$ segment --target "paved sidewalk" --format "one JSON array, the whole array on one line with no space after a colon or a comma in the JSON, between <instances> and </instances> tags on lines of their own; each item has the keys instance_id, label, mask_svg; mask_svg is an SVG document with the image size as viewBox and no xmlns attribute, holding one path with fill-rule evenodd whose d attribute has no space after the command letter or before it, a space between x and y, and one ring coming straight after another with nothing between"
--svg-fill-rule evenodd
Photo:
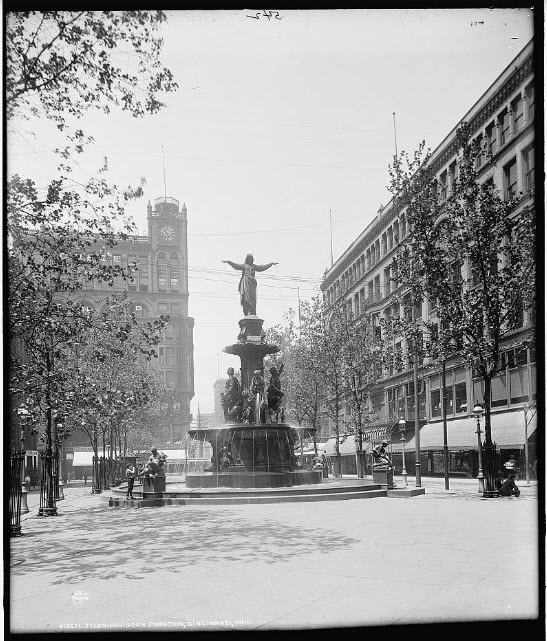
<instances>
[{"instance_id":1,"label":"paved sidewalk","mask_svg":"<svg viewBox=\"0 0 547 641\"><path fill-rule=\"evenodd\" d=\"M152 508L108 508L100 495L92 495L90 486L65 486L65 500L58 503L59 517L38 517L33 492L28 497L30 512L22 517L23 537L11 539L10 622L11 632L51 632L173 630L275 630L445 622L529 619L539 616L537 482L528 486L520 480L521 498L484 499L478 493L477 480L451 479L449 492L444 489L444 479L422 478L427 494L409 499L379 499L267 505L187 506ZM409 477L409 486L415 487L415 478Z\"/></svg>"}]
</instances>

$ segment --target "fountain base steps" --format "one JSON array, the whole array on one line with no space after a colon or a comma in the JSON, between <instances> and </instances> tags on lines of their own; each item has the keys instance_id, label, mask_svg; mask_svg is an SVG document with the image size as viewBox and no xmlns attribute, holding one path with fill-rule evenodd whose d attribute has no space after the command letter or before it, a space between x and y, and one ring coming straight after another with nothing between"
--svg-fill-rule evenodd
<instances>
[{"instance_id":1,"label":"fountain base steps","mask_svg":"<svg viewBox=\"0 0 547 641\"><path fill-rule=\"evenodd\" d=\"M135 499L129 499L125 498L123 488L117 488L109 495L103 495L102 499L108 501L109 507L151 507L169 505L221 505L327 501L359 499L385 497L389 494L387 490L367 479L340 484L338 479L312 486L298 486L278 488L182 488L168 487L161 497L142 497L138 491L134 491Z\"/></svg>"}]
</instances>

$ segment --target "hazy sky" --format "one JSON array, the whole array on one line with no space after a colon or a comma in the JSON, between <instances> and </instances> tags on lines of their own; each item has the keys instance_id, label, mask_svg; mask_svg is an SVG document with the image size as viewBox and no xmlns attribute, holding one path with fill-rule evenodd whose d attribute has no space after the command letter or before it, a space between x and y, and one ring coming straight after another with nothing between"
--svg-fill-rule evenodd
<instances>
[{"instance_id":1,"label":"hazy sky","mask_svg":"<svg viewBox=\"0 0 547 641\"><path fill-rule=\"evenodd\" d=\"M108 156L113 178L121 184L135 184L142 175L147 181L145 197L130 207L141 233L146 233L146 202L164 195L162 144L165 156L166 192L188 207L190 315L195 318L195 392L191 411L213 411L212 383L231 365L239 368L239 358L222 353L224 347L235 342L242 313L237 292L238 273L220 262L225 258L240 263L250 251L257 263L280 262L268 271L258 275L258 314L268 327L281 321L284 311L316 293L324 271L331 264L329 214L331 209L334 261L388 201L388 168L395 150L392 112L396 112L398 150L413 151L422 139L434 149L533 36L532 13L524 9L386 10L356 10L280 11L280 19L250 18L256 11L170 11L164 30L164 63L172 70L181 89L167 98L167 106L160 114L137 120L119 113L87 116L80 125L97 139L82 168L99 166L101 157ZM8 136L8 168L45 180L52 166L51 143L42 133L34 141L15 135Z\"/></svg>"}]
</instances>

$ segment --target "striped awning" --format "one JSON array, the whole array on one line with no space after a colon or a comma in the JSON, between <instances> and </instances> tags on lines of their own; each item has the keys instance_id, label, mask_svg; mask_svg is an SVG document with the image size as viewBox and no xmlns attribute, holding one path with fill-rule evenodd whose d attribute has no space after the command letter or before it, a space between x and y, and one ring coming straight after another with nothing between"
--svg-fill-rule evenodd
<instances>
[{"instance_id":1,"label":"striped awning","mask_svg":"<svg viewBox=\"0 0 547 641\"><path fill-rule=\"evenodd\" d=\"M524 412L519 411L492 414L491 418L492 430L492 439L496 444L498 448L516 449L524 447L525 437ZM447 422L447 442L449 450L467 450L478 449L478 443L476 429L477 425L475 417L467 417ZM443 421L425 424L420 431L420 451L442 449L444 444L443 431ZM527 436L528 440L537 429L537 413L532 416L528 416ZM404 446L406 451L415 451L415 440L413 435ZM484 417L481 421L481 438L484 443ZM394 445L399 440L394 436Z\"/></svg>"}]
</instances>

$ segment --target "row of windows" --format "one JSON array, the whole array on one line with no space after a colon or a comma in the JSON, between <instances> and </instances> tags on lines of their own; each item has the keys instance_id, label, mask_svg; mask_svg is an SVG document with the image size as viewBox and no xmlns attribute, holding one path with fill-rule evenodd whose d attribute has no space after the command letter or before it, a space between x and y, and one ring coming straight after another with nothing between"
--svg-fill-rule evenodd
<instances>
[{"instance_id":1,"label":"row of windows","mask_svg":"<svg viewBox=\"0 0 547 641\"><path fill-rule=\"evenodd\" d=\"M158 355L160 365L167 365L178 364L182 362L181 357L181 348L170 347L160 346Z\"/></svg>"},{"instance_id":2,"label":"row of windows","mask_svg":"<svg viewBox=\"0 0 547 641\"><path fill-rule=\"evenodd\" d=\"M488 159L496 153L527 125L534 119L535 111L535 98L534 87L531 83L524 91L519 93L509 104L502 109L475 139L480 151L476 159L476 169L480 168Z\"/></svg>"},{"instance_id":3,"label":"row of windows","mask_svg":"<svg viewBox=\"0 0 547 641\"><path fill-rule=\"evenodd\" d=\"M503 177L504 181L503 190L504 197L507 201L514 197L520 192L529 192L533 190L535 186L535 150L532 145L524 150L521 154L512 158L503 168Z\"/></svg>"},{"instance_id":4,"label":"row of windows","mask_svg":"<svg viewBox=\"0 0 547 641\"><path fill-rule=\"evenodd\" d=\"M181 288L181 272L179 255L175 253L158 252L155 263L149 263L149 254L130 254L126 255L118 254L104 254L101 262L126 267L135 262L139 267L132 275L132 281L125 281L120 277L114 278L114 286L127 286L128 291L150 291L150 284L155 285L151 290L178 292ZM98 288L108 288L107 283L95 283Z\"/></svg>"},{"instance_id":5,"label":"row of windows","mask_svg":"<svg viewBox=\"0 0 547 641\"><path fill-rule=\"evenodd\" d=\"M346 291L375 265L406 236L407 232L406 220L403 213L398 220L394 221L382 235L381 238L377 239L359 258L325 293L325 300L328 305L332 304ZM369 291L369 296L380 295L380 281L378 276L375 280L376 284L376 288ZM372 288L371 283L368 288Z\"/></svg>"},{"instance_id":6,"label":"row of windows","mask_svg":"<svg viewBox=\"0 0 547 641\"><path fill-rule=\"evenodd\" d=\"M491 407L500 407L537 400L537 380L535 360L535 354L533 350L526 351L518 350L518 359L513 359L513 366L492 379ZM467 415L471 412L468 396L467 370L463 367L446 373L445 387L446 403L446 413L449 418L458 415ZM388 418L395 420L399 417L414 418L414 386L412 382L386 389L386 397ZM429 378L429 418L438 418L442 417L442 376L438 374ZM484 403L484 380L475 378L472 382L473 403ZM420 408L420 418L425 418L425 385L422 379L419 389L418 399ZM510 352L503 356L507 362ZM529 362L530 368L524 367Z\"/></svg>"},{"instance_id":7,"label":"row of windows","mask_svg":"<svg viewBox=\"0 0 547 641\"><path fill-rule=\"evenodd\" d=\"M493 155L528 123L534 118L535 108L534 86L531 84L520 93L485 127L484 132L475 139L482 151L477 157L477 169L484 163L486 154ZM406 234L406 221L402 212L398 220L393 222L370 246L340 277L324 294L326 304L331 305L341 296L398 243ZM529 192L535 187L535 159L533 147L529 147L520 156L518 161L516 156L503 169L503 194L505 199L509 199L520 191ZM438 173L437 184L439 197L444 201L451 193L458 170L456 161L452 160L448 166ZM386 277L382 286L378 274L368 284L366 292L369 302L381 301L382 293L387 296L396 285ZM354 316L362 312L363 290L359 294L360 303L354 306Z\"/></svg>"},{"instance_id":8,"label":"row of windows","mask_svg":"<svg viewBox=\"0 0 547 641\"><path fill-rule=\"evenodd\" d=\"M158 303L157 308L158 314L181 314L181 303ZM133 303L133 310L136 317L145 318L151 317L153 315L148 305L144 303L140 302Z\"/></svg>"}]
</instances>

